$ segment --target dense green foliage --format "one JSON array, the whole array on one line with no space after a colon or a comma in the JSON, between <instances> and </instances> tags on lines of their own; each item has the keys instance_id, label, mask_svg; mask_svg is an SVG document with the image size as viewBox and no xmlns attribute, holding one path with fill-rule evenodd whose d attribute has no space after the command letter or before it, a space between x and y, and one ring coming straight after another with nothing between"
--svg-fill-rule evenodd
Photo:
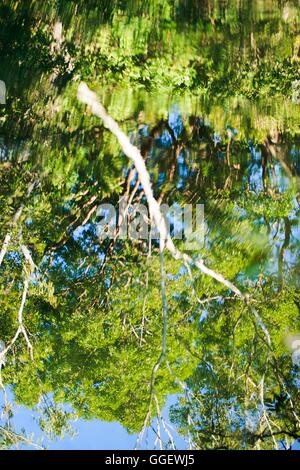
<instances>
[{"instance_id":1,"label":"dense green foliage","mask_svg":"<svg viewBox=\"0 0 300 470\"><path fill-rule=\"evenodd\" d=\"M39 411L41 430L52 438L70 431L69 421L76 418L118 421L131 433L142 430L149 406L152 372L162 350L162 302L158 245L154 241L150 257L148 242L132 240L100 241L97 235L97 206L103 202L118 203L120 196L132 194L133 202L146 201L134 171L122 153L114 137L76 99L77 84L83 79L96 90L110 113L141 150L151 176L155 197L161 202L181 205L203 203L205 208L205 243L190 254L199 257L250 296L250 306L236 297L221 284L195 270L190 274L182 264L166 254L168 320L167 353L155 376L155 396L161 409L170 394L178 394L177 404L172 407L171 419L194 448L267 448L291 445L300 435L299 365L294 364L284 338L299 331L299 200L300 140L298 92L300 39L299 32L300 9L297 1L146 0L142 1L3 1L0 7L0 77L7 85L7 104L0 107L0 251L7 233L12 237L0 268L0 339L8 346L18 327L18 314L26 280L29 287L22 317L35 355L31 361L24 335L20 335L7 354L2 374L3 385L11 388L16 402ZM5 405L2 416L1 445L7 448L26 438L12 434L11 406ZM149 417L153 418L159 413L153 399ZM24 254L24 244L33 259L34 267ZM269 346L264 329L271 335Z\"/></svg>"}]
</instances>

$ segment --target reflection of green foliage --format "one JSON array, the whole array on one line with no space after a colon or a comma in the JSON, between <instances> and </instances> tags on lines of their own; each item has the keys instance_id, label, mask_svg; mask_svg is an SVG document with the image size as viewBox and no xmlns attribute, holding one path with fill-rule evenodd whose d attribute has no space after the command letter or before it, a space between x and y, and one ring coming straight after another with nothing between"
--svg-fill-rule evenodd
<instances>
[{"instance_id":1,"label":"reflection of green foliage","mask_svg":"<svg viewBox=\"0 0 300 470\"><path fill-rule=\"evenodd\" d=\"M290 446L299 435L299 429L296 416L299 412L300 406L296 378L299 372L297 367L293 367L284 345L284 339L287 332L299 327L299 311L297 304L300 298L291 290L275 294L269 283L264 283L261 293L256 296L257 308L271 335L272 351L269 360L263 333L256 330L257 326L249 311L241 306L230 303L208 310L208 317L200 323L199 331L199 354L201 361L188 381L188 393L179 400L172 410L173 421L179 425L182 433L191 437L194 448L205 449L227 448L234 449L268 449L273 447L274 440L285 441L285 445ZM271 426L264 416L264 407L268 410ZM269 425L273 430L276 438L272 437ZM264 392L263 399L261 385L263 380Z\"/></svg>"},{"instance_id":2,"label":"reflection of green foliage","mask_svg":"<svg viewBox=\"0 0 300 470\"><path fill-rule=\"evenodd\" d=\"M52 405L50 406L46 406L39 420L39 424L41 429L44 433L46 435L53 439L56 438L63 438L65 434L74 435L74 431L70 425L70 421L74 418L74 413L69 412L65 411L57 406Z\"/></svg>"},{"instance_id":3,"label":"reflection of green foliage","mask_svg":"<svg viewBox=\"0 0 300 470\"><path fill-rule=\"evenodd\" d=\"M138 431L142 425L147 409L151 371L160 349L160 339L161 325L159 319L161 298L159 289L155 281L157 274L152 278L150 265L146 272L149 277L149 286L147 291L142 265L127 265L131 272L128 285L128 274L114 273L117 279L110 291L101 301L104 289L101 283L84 279L68 293L55 296L60 300L55 308L32 293L27 309L32 313L28 316L28 328L33 329L36 321L40 321L39 334L35 349L35 362L30 362L20 350L18 372L13 364L5 370L6 381L13 374L15 398L28 406L36 406L41 394L53 391L55 400L70 403L79 415L87 419L95 417L109 421L118 420L131 431ZM170 327L169 360L176 372L184 380L191 371L194 360L189 359L177 336L184 336L188 325L181 322L181 313L174 310ZM156 388L159 396L179 390L175 384L170 384L169 372L162 370L157 377ZM76 300L79 296L82 300L76 307ZM49 326L44 331L42 326L44 322ZM177 335L172 337L173 327ZM182 362L178 362L178 357L182 357ZM53 275L57 280L57 275L54 271ZM143 302L147 294L147 303ZM110 269L117 269L113 264ZM65 279L68 283L73 281Z\"/></svg>"},{"instance_id":4,"label":"reflection of green foliage","mask_svg":"<svg viewBox=\"0 0 300 470\"><path fill-rule=\"evenodd\" d=\"M283 95L292 97L292 84L299 76L299 39L293 21L285 21L286 11L271 0L266 7L260 2L244 2L238 6L235 2L221 8L218 1L201 2L200 8L193 2L174 2L155 0L143 2L143 15L137 2L125 2L102 6L89 2L60 2L59 6L36 2L23 3L6 0L3 6L2 34L0 53L8 63L3 77L9 85L9 107L25 109L24 97L28 94L28 87L19 99L11 101L19 84L24 85L10 68L21 67L20 77L28 83L33 82L33 88L41 73L45 74L60 87L73 78L101 82L102 86L119 84L154 90L166 88L180 94L185 91L198 95L206 95L218 102L226 97L232 96L253 98L258 96ZM58 50L50 46L53 40L53 26L57 20L62 22L64 40ZM186 22L186 10L194 11L195 15ZM47 83L47 95L51 88Z\"/></svg>"},{"instance_id":5,"label":"reflection of green foliage","mask_svg":"<svg viewBox=\"0 0 300 470\"><path fill-rule=\"evenodd\" d=\"M16 402L39 410L41 429L52 438L70 432L69 421L77 417L121 422L131 433L142 429L149 402L151 373L161 351L162 310L159 259L155 242L148 260L148 244L131 241L100 242L96 235L97 207L101 202L117 203L127 186L128 164L115 139L103 128L102 124L76 101L78 81L84 79L97 91L108 110L143 153L151 176L155 195L170 204L205 203L206 244L191 252L246 292L272 337L270 360L263 331L250 308L211 278L192 270L193 281L182 265L166 254L168 321L167 354L155 376L155 392L161 408L168 394L182 393L182 381L189 387L173 410L173 418L184 435L191 434L195 447L268 448L273 445L265 424L260 421L261 396L258 385L265 372L265 402L280 437L296 438L300 435L287 394L293 398L296 414L300 411L295 379L297 372L282 340L287 333L299 330L299 297L294 276L299 241L294 234L292 218L297 216L299 145L299 107L290 101L299 71L299 37L296 26L300 10L291 2L279 9L278 2L149 0L141 1L99 2L87 1L66 2L3 1L0 34L1 78L7 82L8 104L0 110L0 218L1 242L8 231L13 238L0 270L0 339L8 343L15 333L25 271L20 245L25 242L37 267L32 277L23 317L34 347L34 361L30 361L22 335L9 353L3 375L4 382L12 387ZM275 245L279 247L277 278L266 274ZM62 22L62 44L54 43L53 27L56 22ZM13 225L12 219L21 206L22 212L17 224ZM30 197L26 193L32 180L37 183ZM254 158L248 147L264 158L264 162ZM251 177L259 181L258 189L252 190ZM278 177L277 187L269 174L273 170ZM278 222L277 234L270 233L273 222ZM0 443L4 447L13 443L10 437ZM271 139L277 133L281 140L280 146ZM140 189L135 195L145 201ZM184 242L175 242L184 250Z\"/></svg>"},{"instance_id":6,"label":"reflection of green foliage","mask_svg":"<svg viewBox=\"0 0 300 470\"><path fill-rule=\"evenodd\" d=\"M254 216L258 217L262 216L269 220L275 220L283 217L287 217L292 210L294 206L293 201L293 193L289 192L278 194L270 196L270 195L250 193L248 197L243 200L242 206L246 211Z\"/></svg>"}]
</instances>

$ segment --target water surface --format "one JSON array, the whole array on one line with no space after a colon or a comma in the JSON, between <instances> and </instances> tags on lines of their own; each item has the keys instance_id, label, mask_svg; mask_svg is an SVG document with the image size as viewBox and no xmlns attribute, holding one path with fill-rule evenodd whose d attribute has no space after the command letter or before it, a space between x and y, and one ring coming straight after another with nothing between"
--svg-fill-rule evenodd
<instances>
[{"instance_id":1,"label":"water surface","mask_svg":"<svg viewBox=\"0 0 300 470\"><path fill-rule=\"evenodd\" d=\"M299 360L297 345L299 326L299 183L300 161L299 3L295 1L183 1L151 0L144 2L27 2L3 1L0 10L0 78L6 85L6 103L0 106L0 329L1 349L8 348L1 360L2 399L0 438L2 448L110 448L273 449L296 448L300 433ZM167 332L164 338L160 254L157 242L130 239L98 240L99 204L117 204L126 195L134 203L148 204L134 168L121 150L116 138L77 99L77 87L82 80L88 84L144 157L151 179L154 196L160 204L204 206L204 235L189 254L234 284L249 299L245 302L223 284L193 267L192 271L165 251ZM163 339L167 348L153 379L153 371L162 352ZM175 240L176 247L185 252L185 240Z\"/></svg>"}]
</instances>

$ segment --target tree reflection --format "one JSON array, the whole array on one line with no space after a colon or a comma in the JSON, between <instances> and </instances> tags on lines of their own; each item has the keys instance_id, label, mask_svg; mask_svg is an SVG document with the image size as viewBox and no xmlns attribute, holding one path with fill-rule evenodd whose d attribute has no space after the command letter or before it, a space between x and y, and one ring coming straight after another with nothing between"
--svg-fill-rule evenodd
<instances>
[{"instance_id":1,"label":"tree reflection","mask_svg":"<svg viewBox=\"0 0 300 470\"><path fill-rule=\"evenodd\" d=\"M154 194L159 204L205 204L206 244L190 254L194 258L201 257L209 268L217 271L245 292L250 302L243 302L223 285L195 270L189 271L181 261L165 255L168 320L167 350L155 378L155 392L147 426L152 428L159 446L174 447L172 423L192 448L218 448L255 449L290 447L299 436L299 369L285 343L285 337L299 332L299 108L290 101L299 64L299 39L296 26L299 16L298 2L279 2L149 1L141 18L138 2L101 2L101 12L98 2L59 2L57 9L41 2L4 2L1 8L0 51L8 94L7 106L1 107L0 154L0 340L1 390L11 388L15 402L39 411L41 429L52 438L70 432L69 421L76 417L120 422L129 432L141 433L149 410L152 371L161 351L162 307L158 245L139 240L99 240L97 233L97 207L105 201L116 205L123 196L134 204L146 201L135 167L128 164L115 139L94 116L77 104L76 91L80 79L88 79L91 86L101 92L107 108L141 151L151 178ZM30 436L14 431L12 421L13 408L5 398L0 431L1 447L29 445ZM169 423L161 414L169 394L178 394L177 404L172 407ZM140 434L140 445L145 446L145 433Z\"/></svg>"}]
</instances>

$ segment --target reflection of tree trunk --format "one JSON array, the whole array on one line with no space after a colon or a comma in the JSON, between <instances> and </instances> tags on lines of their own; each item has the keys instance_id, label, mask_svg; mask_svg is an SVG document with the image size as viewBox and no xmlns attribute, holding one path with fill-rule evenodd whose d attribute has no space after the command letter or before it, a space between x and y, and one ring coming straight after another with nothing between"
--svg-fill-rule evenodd
<instances>
[{"instance_id":1,"label":"reflection of tree trunk","mask_svg":"<svg viewBox=\"0 0 300 470\"><path fill-rule=\"evenodd\" d=\"M226 179L224 186L225 191L227 189L231 189L232 187L232 171L230 167L230 172L227 178Z\"/></svg>"},{"instance_id":2,"label":"reflection of tree trunk","mask_svg":"<svg viewBox=\"0 0 300 470\"><path fill-rule=\"evenodd\" d=\"M226 163L230 168L230 150L231 140L230 138L227 145L226 154Z\"/></svg>"},{"instance_id":3,"label":"reflection of tree trunk","mask_svg":"<svg viewBox=\"0 0 300 470\"><path fill-rule=\"evenodd\" d=\"M167 120L162 123L163 124L165 128L169 133L171 137L173 145L173 147L171 163L168 169L166 178L167 182L173 182L176 173L178 157L182 148L183 144L179 142L172 128L169 124ZM158 203L161 204L165 196L166 192L163 188L158 198Z\"/></svg>"},{"instance_id":4,"label":"reflection of tree trunk","mask_svg":"<svg viewBox=\"0 0 300 470\"><path fill-rule=\"evenodd\" d=\"M270 166L273 178L274 187L274 191L277 192L278 192L278 182L274 167L272 156L270 156Z\"/></svg>"},{"instance_id":5,"label":"reflection of tree trunk","mask_svg":"<svg viewBox=\"0 0 300 470\"><path fill-rule=\"evenodd\" d=\"M167 173L167 177L166 179L169 183L173 182L176 171L177 164L177 160L181 150L181 145L176 145L173 150L173 156L172 161ZM163 188L158 198L158 203L161 204L163 200L166 193L166 192Z\"/></svg>"},{"instance_id":6,"label":"reflection of tree trunk","mask_svg":"<svg viewBox=\"0 0 300 470\"><path fill-rule=\"evenodd\" d=\"M273 193L270 188L267 188L267 171L268 159L269 161L274 183L273 188L274 192L278 190L278 182L273 163L273 158L277 160L289 178L294 178L295 172L286 161L286 148L281 143L281 135L277 132L273 132L273 134L267 137L264 142L261 146L262 156L262 165L263 169L262 174L263 187L265 192L269 191L272 195Z\"/></svg>"},{"instance_id":7,"label":"reflection of tree trunk","mask_svg":"<svg viewBox=\"0 0 300 470\"><path fill-rule=\"evenodd\" d=\"M280 250L278 258L278 274L280 283L283 284L283 270L284 256L285 252L289 245L291 236L291 222L288 217L284 217L285 232L285 236L284 241Z\"/></svg>"},{"instance_id":8,"label":"reflection of tree trunk","mask_svg":"<svg viewBox=\"0 0 300 470\"><path fill-rule=\"evenodd\" d=\"M293 168L292 170L289 165L285 160L286 153L283 148L282 145L279 145L281 136L279 134L274 137L267 137L264 142L263 147L265 147L269 154L274 158L279 161L282 167L286 173L290 178L293 178L294 174Z\"/></svg>"},{"instance_id":9,"label":"reflection of tree trunk","mask_svg":"<svg viewBox=\"0 0 300 470\"><path fill-rule=\"evenodd\" d=\"M267 192L267 173L268 155L268 151L265 145L263 145L262 148L262 182L264 191Z\"/></svg>"}]
</instances>

